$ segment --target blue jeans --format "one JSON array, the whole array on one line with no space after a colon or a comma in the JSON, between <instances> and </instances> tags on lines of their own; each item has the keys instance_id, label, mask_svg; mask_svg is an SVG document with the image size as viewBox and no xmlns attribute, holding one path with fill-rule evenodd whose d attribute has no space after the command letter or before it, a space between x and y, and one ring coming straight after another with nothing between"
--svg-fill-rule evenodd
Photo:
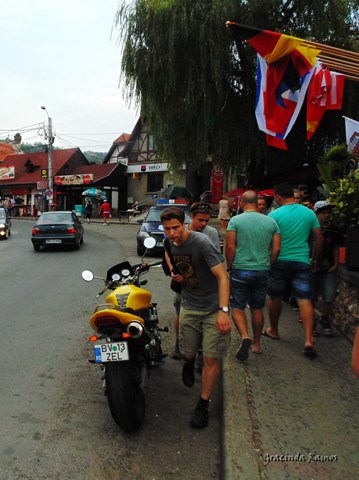
<instances>
[{"instance_id":1,"label":"blue jeans","mask_svg":"<svg viewBox=\"0 0 359 480\"><path fill-rule=\"evenodd\" d=\"M230 280L231 291L230 296L230 306L235 309L244 310L248 304L251 308L260 309L264 307L267 290L268 286L269 272L267 271L244 270L232 269Z\"/></svg>"},{"instance_id":2,"label":"blue jeans","mask_svg":"<svg viewBox=\"0 0 359 480\"><path fill-rule=\"evenodd\" d=\"M272 297L282 297L287 285L291 285L292 296L298 299L311 299L311 269L310 265L304 262L277 260L273 266L271 271L268 291L268 295Z\"/></svg>"}]
</instances>

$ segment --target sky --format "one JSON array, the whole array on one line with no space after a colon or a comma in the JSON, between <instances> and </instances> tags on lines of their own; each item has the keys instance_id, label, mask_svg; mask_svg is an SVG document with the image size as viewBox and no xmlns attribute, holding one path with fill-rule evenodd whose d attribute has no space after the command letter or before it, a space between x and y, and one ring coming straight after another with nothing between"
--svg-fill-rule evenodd
<instances>
[{"instance_id":1,"label":"sky","mask_svg":"<svg viewBox=\"0 0 359 480\"><path fill-rule=\"evenodd\" d=\"M122 87L119 83L121 58L121 49L118 43L118 32L113 24L119 0L1 0L1 17L0 42L2 46L0 76L0 138L13 138L16 132L21 132L23 143L45 142L41 124L48 125L48 115L40 106L44 106L52 120L55 137L55 146L61 148L79 147L83 151L89 150L107 152L115 139L123 133L131 133L138 117L138 111L134 104L129 106L124 100Z\"/></svg>"}]
</instances>

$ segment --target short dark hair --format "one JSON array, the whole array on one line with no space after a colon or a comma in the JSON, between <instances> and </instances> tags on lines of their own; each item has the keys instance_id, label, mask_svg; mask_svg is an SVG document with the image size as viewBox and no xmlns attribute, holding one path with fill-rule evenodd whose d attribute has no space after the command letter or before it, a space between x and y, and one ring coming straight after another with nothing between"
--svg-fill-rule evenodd
<instances>
[{"instance_id":1,"label":"short dark hair","mask_svg":"<svg viewBox=\"0 0 359 480\"><path fill-rule=\"evenodd\" d=\"M293 188L289 183L285 182L283 183L281 183L274 186L274 194L280 196L284 198L289 198L293 197Z\"/></svg>"},{"instance_id":2,"label":"short dark hair","mask_svg":"<svg viewBox=\"0 0 359 480\"><path fill-rule=\"evenodd\" d=\"M208 203L196 202L192 204L190 208L190 213L193 215L197 215L198 213L211 214L212 210L212 208Z\"/></svg>"},{"instance_id":3,"label":"short dark hair","mask_svg":"<svg viewBox=\"0 0 359 480\"><path fill-rule=\"evenodd\" d=\"M161 221L162 225L164 221L168 221L173 219L177 219L178 220L183 224L185 220L185 215L184 210L177 207L168 207L162 212L160 216Z\"/></svg>"}]
</instances>

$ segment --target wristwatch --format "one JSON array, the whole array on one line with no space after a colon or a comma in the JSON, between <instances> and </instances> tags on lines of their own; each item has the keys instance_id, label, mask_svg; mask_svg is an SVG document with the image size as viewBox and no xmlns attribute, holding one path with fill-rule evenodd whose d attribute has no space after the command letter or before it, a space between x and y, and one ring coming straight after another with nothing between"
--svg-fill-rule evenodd
<instances>
[{"instance_id":1,"label":"wristwatch","mask_svg":"<svg viewBox=\"0 0 359 480\"><path fill-rule=\"evenodd\" d=\"M230 312L229 311L229 308L225 306L221 307L221 306L217 309L222 311L226 313Z\"/></svg>"}]
</instances>

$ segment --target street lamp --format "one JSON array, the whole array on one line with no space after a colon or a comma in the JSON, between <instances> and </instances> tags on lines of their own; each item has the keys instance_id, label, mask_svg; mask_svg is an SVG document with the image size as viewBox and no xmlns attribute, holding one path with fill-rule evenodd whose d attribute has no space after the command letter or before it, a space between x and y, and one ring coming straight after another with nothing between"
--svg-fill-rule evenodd
<instances>
[{"instance_id":1,"label":"street lamp","mask_svg":"<svg viewBox=\"0 0 359 480\"><path fill-rule=\"evenodd\" d=\"M48 118L48 130L47 134L48 142L48 188L47 195L49 202L49 207L53 202L53 165L52 154L54 138L52 134L52 120L48 113L46 107L41 105L41 109L45 110L46 113ZM49 209L50 211L50 206Z\"/></svg>"}]
</instances>

